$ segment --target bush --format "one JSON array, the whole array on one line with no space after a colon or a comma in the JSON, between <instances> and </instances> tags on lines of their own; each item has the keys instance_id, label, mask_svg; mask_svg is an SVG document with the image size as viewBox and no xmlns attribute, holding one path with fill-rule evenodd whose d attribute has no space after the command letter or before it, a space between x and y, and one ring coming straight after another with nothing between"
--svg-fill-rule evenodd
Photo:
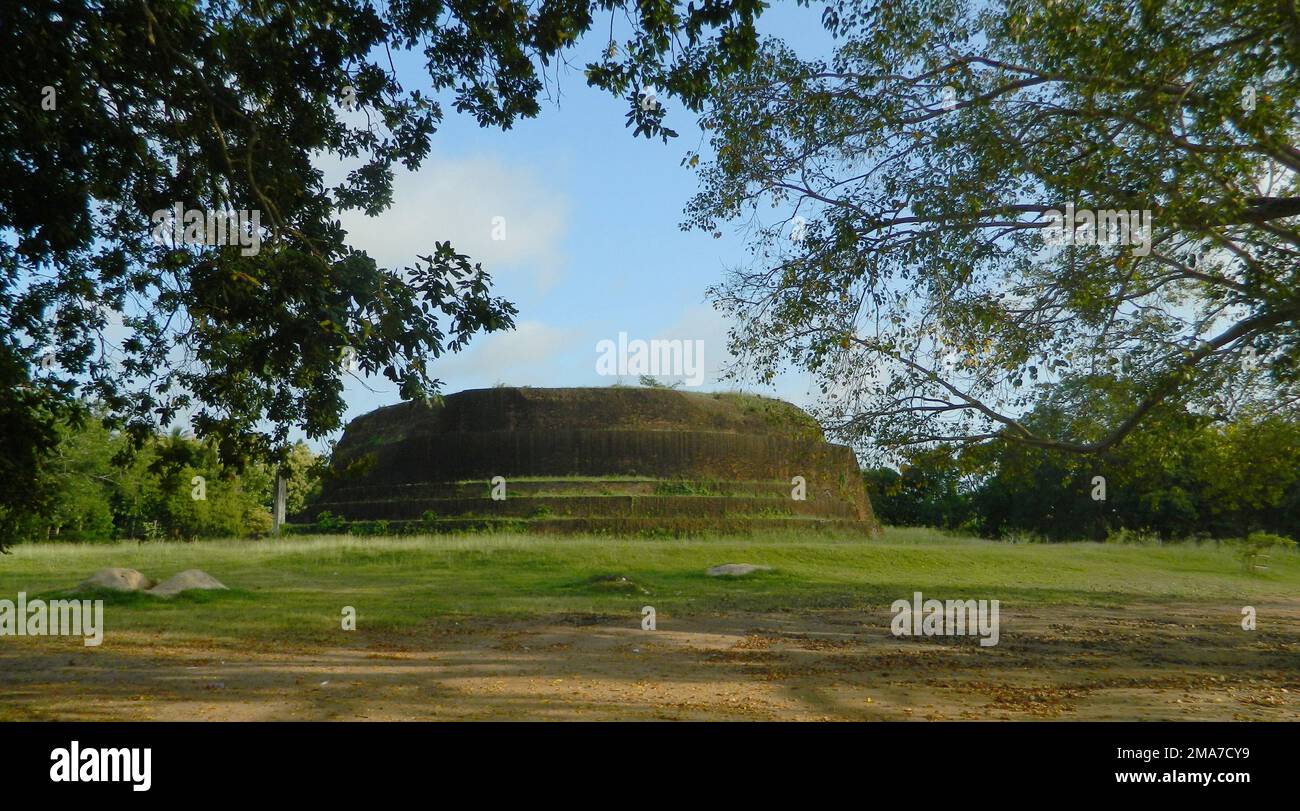
<instances>
[{"instance_id":1,"label":"bush","mask_svg":"<svg viewBox=\"0 0 1300 811\"><path fill-rule=\"evenodd\" d=\"M328 510L322 510L316 517L316 524L319 529L326 531L341 530L346 524L345 520L341 517L336 516Z\"/></svg>"},{"instance_id":2,"label":"bush","mask_svg":"<svg viewBox=\"0 0 1300 811\"><path fill-rule=\"evenodd\" d=\"M1290 549L1297 547L1297 542L1289 538L1280 535L1263 532L1253 532L1245 540L1246 545L1264 549Z\"/></svg>"},{"instance_id":3,"label":"bush","mask_svg":"<svg viewBox=\"0 0 1300 811\"><path fill-rule=\"evenodd\" d=\"M1002 542L1014 544L1030 544L1047 543L1048 539L1036 532L1016 529L1018 530L1011 530L1003 534L1000 539Z\"/></svg>"},{"instance_id":4,"label":"bush","mask_svg":"<svg viewBox=\"0 0 1300 811\"><path fill-rule=\"evenodd\" d=\"M1267 562L1273 555L1296 547L1296 542L1283 536L1264 532L1253 532L1239 543L1238 556L1247 572L1258 572L1268 569Z\"/></svg>"},{"instance_id":5,"label":"bush","mask_svg":"<svg viewBox=\"0 0 1300 811\"><path fill-rule=\"evenodd\" d=\"M1158 534L1145 529L1135 530L1124 528L1108 531L1105 541L1108 544L1115 544L1145 546L1161 545L1161 539Z\"/></svg>"}]
</instances>

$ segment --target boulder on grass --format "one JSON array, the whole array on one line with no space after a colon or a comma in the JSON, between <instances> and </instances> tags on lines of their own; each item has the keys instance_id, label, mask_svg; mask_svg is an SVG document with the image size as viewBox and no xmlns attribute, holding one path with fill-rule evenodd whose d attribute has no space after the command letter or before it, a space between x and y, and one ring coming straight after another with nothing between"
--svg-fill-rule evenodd
<instances>
[{"instance_id":1,"label":"boulder on grass","mask_svg":"<svg viewBox=\"0 0 1300 811\"><path fill-rule=\"evenodd\" d=\"M723 564L712 567L707 570L707 574L714 577L725 576L729 576L734 577L747 575L757 571L770 571L773 567L762 565L746 564Z\"/></svg>"},{"instance_id":2,"label":"boulder on grass","mask_svg":"<svg viewBox=\"0 0 1300 811\"><path fill-rule=\"evenodd\" d=\"M138 571L130 568L111 567L99 570L93 574L78 586L79 590L105 589L125 592L146 590L154 586L155 582Z\"/></svg>"},{"instance_id":3,"label":"boulder on grass","mask_svg":"<svg viewBox=\"0 0 1300 811\"><path fill-rule=\"evenodd\" d=\"M166 597L173 596L184 591L195 589L208 590L226 590L226 586L211 576L201 570L191 569L178 573L152 588L147 592L154 595Z\"/></svg>"}]
</instances>

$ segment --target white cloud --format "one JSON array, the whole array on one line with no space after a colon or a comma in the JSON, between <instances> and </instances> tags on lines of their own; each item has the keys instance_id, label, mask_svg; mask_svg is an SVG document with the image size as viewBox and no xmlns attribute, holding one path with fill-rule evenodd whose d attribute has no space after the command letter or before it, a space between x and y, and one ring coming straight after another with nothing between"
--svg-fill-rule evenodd
<instances>
[{"instance_id":1,"label":"white cloud","mask_svg":"<svg viewBox=\"0 0 1300 811\"><path fill-rule=\"evenodd\" d=\"M722 372L736 363L736 357L729 351L728 342L729 331L733 322L723 313L709 305L696 305L685 310L679 319L670 326L657 332L656 337L704 340L705 390L739 390L773 396L806 408L811 407L819 398L815 377L806 371L788 368L778 374L770 385L761 385L743 375L738 379L724 379Z\"/></svg>"},{"instance_id":2,"label":"white cloud","mask_svg":"<svg viewBox=\"0 0 1300 811\"><path fill-rule=\"evenodd\" d=\"M559 328L536 321L522 321L511 331L477 336L465 351L454 355L446 356L431 366L433 374L449 383L448 392L468 387L491 385L500 382L512 385L556 385L557 367L579 343L577 330Z\"/></svg>"},{"instance_id":3,"label":"white cloud","mask_svg":"<svg viewBox=\"0 0 1300 811\"><path fill-rule=\"evenodd\" d=\"M657 332L653 337L666 339L703 340L704 371L705 387L731 388L735 383L721 380L723 369L733 361L733 357L727 350L728 331L730 324L724 315L711 306L697 305L687 308L678 320L668 327Z\"/></svg>"},{"instance_id":4,"label":"white cloud","mask_svg":"<svg viewBox=\"0 0 1300 811\"><path fill-rule=\"evenodd\" d=\"M564 195L555 191L532 167L511 165L491 156L472 156L456 159L430 157L416 174L399 169L395 172L392 207L373 219L358 211L343 212L340 218L352 245L365 250L383 266L399 267L413 264L417 254L429 255L435 241L449 240L457 250L479 263L499 282L512 278L525 278L543 293L556 283L567 261L562 246L569 224L569 204Z\"/></svg>"}]
</instances>

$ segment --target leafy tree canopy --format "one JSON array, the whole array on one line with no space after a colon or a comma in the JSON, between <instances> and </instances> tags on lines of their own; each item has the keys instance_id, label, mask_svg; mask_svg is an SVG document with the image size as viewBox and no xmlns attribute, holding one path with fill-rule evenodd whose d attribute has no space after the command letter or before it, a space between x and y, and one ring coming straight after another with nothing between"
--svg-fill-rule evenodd
<instances>
[{"instance_id":1,"label":"leafy tree canopy","mask_svg":"<svg viewBox=\"0 0 1300 811\"><path fill-rule=\"evenodd\" d=\"M1111 449L1164 402L1222 419L1248 406L1296 416L1300 333L1300 194L1297 190L1300 21L1294 3L1247 0L1053 0L843 0L826 8L824 21L839 43L829 60L803 58L778 41L766 43L751 69L724 80L702 121L711 134L711 158L690 154L686 162L701 166L701 190L689 207L687 226L716 231L724 221L744 222L754 258L712 291L716 304L734 316L733 350L762 381L792 364L821 380L822 415L851 440L896 449L917 443L1003 441L1089 453ZM1033 427L1020 419L1048 388L1064 381L1072 415L1114 386L1134 395L1130 407L1102 424L1065 421ZM1105 218L1062 243L1066 207ZM1132 212L1132 229L1106 212Z\"/></svg>"},{"instance_id":2,"label":"leafy tree canopy","mask_svg":"<svg viewBox=\"0 0 1300 811\"><path fill-rule=\"evenodd\" d=\"M54 422L92 400L140 442L187 412L198 437L214 439L224 462L286 455L291 425L316 438L339 427L344 354L356 369L388 378L406 399L437 393L427 362L461 348L475 333L511 328L515 308L491 293L488 273L444 241L402 268L384 268L349 244L336 213L354 208L375 216L391 205L394 168L418 169L444 113L440 97L484 126L505 128L537 114L548 83L562 79L567 55L591 28L608 44L585 70L587 84L627 98L634 135L669 138L664 105L640 103L644 87L696 109L717 75L748 66L757 44L753 21L764 5L758 0L541 0L206 0L33 0L6 4L0 46L0 381L0 543L6 518L29 506L37 462L55 443ZM185 209L258 212L259 250L187 244L150 217L178 203ZM396 50L422 53L430 84L424 90L403 88L392 64ZM323 155L360 162L342 183L328 187L313 161Z\"/></svg>"}]
</instances>

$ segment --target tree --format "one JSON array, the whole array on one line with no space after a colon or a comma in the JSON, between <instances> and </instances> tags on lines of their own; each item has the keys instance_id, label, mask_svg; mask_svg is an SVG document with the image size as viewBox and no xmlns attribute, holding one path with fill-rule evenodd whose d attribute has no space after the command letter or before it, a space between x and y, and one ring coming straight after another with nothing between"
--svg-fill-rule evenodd
<instances>
[{"instance_id":1,"label":"tree","mask_svg":"<svg viewBox=\"0 0 1300 811\"><path fill-rule=\"evenodd\" d=\"M863 470L863 477L876 517L885 525L906 526L927 526L948 529L966 528L972 517L968 488L963 484L961 464L954 448L940 445L932 448L912 448L898 471L885 467Z\"/></svg>"},{"instance_id":2,"label":"tree","mask_svg":"<svg viewBox=\"0 0 1300 811\"><path fill-rule=\"evenodd\" d=\"M688 207L688 225L716 232L720 222L746 219L753 259L711 291L716 305L733 315L732 352L763 382L790 364L822 380L821 415L844 437L891 450L920 443L1002 440L1089 454L1113 448L1164 402L1223 419L1248 406L1294 416L1300 403L1300 248L1297 125L1300 18L1292 4L1246 0L1143 0L1130 4L1026 0L845 0L827 7L823 21L841 40L831 60L804 59L779 42L766 43L752 69L723 81L702 121L716 157L701 163L701 190ZM1117 377L1137 395L1130 408L1087 437L1033 428L1019 418L1052 386L1071 380L1075 411ZM768 204L777 208L776 220L759 218ZM1067 228L1067 212L1078 216L1079 232Z\"/></svg>"},{"instance_id":3,"label":"tree","mask_svg":"<svg viewBox=\"0 0 1300 811\"><path fill-rule=\"evenodd\" d=\"M0 36L0 102L6 118L0 132L0 533L29 506L32 464L56 441L52 426L91 399L103 406L110 424L125 427L138 445L188 411L197 436L215 440L222 461L235 465L257 457L285 462L291 425L317 438L339 427L344 357L365 374L383 374L408 400L437 394L428 361L462 348L475 333L512 328L515 307L490 293L490 275L446 242L436 242L404 268L383 268L350 245L335 213L353 208L375 216L389 206L394 168L418 169L443 114L438 92L483 126L502 127L538 114L548 83L557 81L576 42L593 27L610 38L601 58L586 67L587 84L628 98L634 135L670 137L663 104L644 104L644 87L696 109L716 75L746 66L754 51L759 0L710 0L699 5L660 0L395 0L378 8L369 0L220 0L198 4L185 0L35 0L7 6ZM424 56L434 97L399 85L390 53L418 49ZM323 154L360 162L342 183L328 188L313 161ZM167 218L180 207L180 233ZM110 323L127 337L110 341Z\"/></svg>"},{"instance_id":4,"label":"tree","mask_svg":"<svg viewBox=\"0 0 1300 811\"><path fill-rule=\"evenodd\" d=\"M980 533L997 538L1015 531L1025 531L1055 540L1104 539L1111 528L1158 529L1147 506L1161 501L1170 484L1164 474L1180 475L1187 465L1179 449L1195 426L1194 420L1164 419L1166 409L1149 418L1148 430L1117 447L1087 456L1015 442L969 445L963 453L965 463L980 472L981 483L972 496ZM1119 386L1085 395L1065 385L1048 390L1021 420L1032 431L1045 435L1097 436L1116 413L1122 413L1132 405L1131 392ZM1152 453L1149 439L1157 435L1160 453ZM1074 401L1086 395L1087 407L1076 408Z\"/></svg>"},{"instance_id":5,"label":"tree","mask_svg":"<svg viewBox=\"0 0 1300 811\"><path fill-rule=\"evenodd\" d=\"M49 479L38 484L40 490L54 494L53 504L44 517L45 531L40 535L46 539L85 541L112 538L114 527L112 495L117 479L112 461L114 454L113 439L98 419L86 419L78 425L60 425L60 441L42 466L42 476Z\"/></svg>"},{"instance_id":6,"label":"tree","mask_svg":"<svg viewBox=\"0 0 1300 811\"><path fill-rule=\"evenodd\" d=\"M1103 452L1082 454L1018 442L993 442L906 448L899 472L885 467L863 472L877 515L887 524L918 525L975 531L991 538L1024 532L1051 540L1109 539L1113 537L1158 537L1168 540L1245 537L1258 530L1300 538L1300 422L1246 409L1227 424L1165 403L1146 416L1143 429ZM1094 438L1118 415L1132 410L1138 394L1116 382L1107 390L1086 395L1063 386L1051 389L1021 420L1036 433ZM1086 396L1086 408L1065 407Z\"/></svg>"},{"instance_id":7,"label":"tree","mask_svg":"<svg viewBox=\"0 0 1300 811\"><path fill-rule=\"evenodd\" d=\"M292 444L286 466L252 462L238 472L221 464L214 441L200 442L177 429L151 437L122 465L119 460L130 439L121 432L107 430L93 408L89 418L74 424L58 424L59 441L54 451L39 462L34 490L49 497L25 513L11 538L62 541L103 541L126 538L140 539L259 536L272 531L271 506L276 472L288 472L288 508L295 512L304 508L307 499L318 489L325 458L315 456L304 442Z\"/></svg>"},{"instance_id":8,"label":"tree","mask_svg":"<svg viewBox=\"0 0 1300 811\"><path fill-rule=\"evenodd\" d=\"M1243 537L1256 529L1292 535L1300 528L1296 513L1287 509L1300 493L1300 422L1253 408L1244 409L1227 424L1165 402L1146 416L1143 430L1107 450L1087 455L1015 442L965 445L954 462L975 479L971 503L981 534L996 537L1020 529L1054 539L1104 538L1116 530L1148 531L1166 539ZM1130 413L1142 394L1131 386L1113 380L1110 388L1071 392L1069 384L1054 388L1021 419L1033 431L1050 435L1073 435L1092 441L1122 414Z\"/></svg>"}]
</instances>

